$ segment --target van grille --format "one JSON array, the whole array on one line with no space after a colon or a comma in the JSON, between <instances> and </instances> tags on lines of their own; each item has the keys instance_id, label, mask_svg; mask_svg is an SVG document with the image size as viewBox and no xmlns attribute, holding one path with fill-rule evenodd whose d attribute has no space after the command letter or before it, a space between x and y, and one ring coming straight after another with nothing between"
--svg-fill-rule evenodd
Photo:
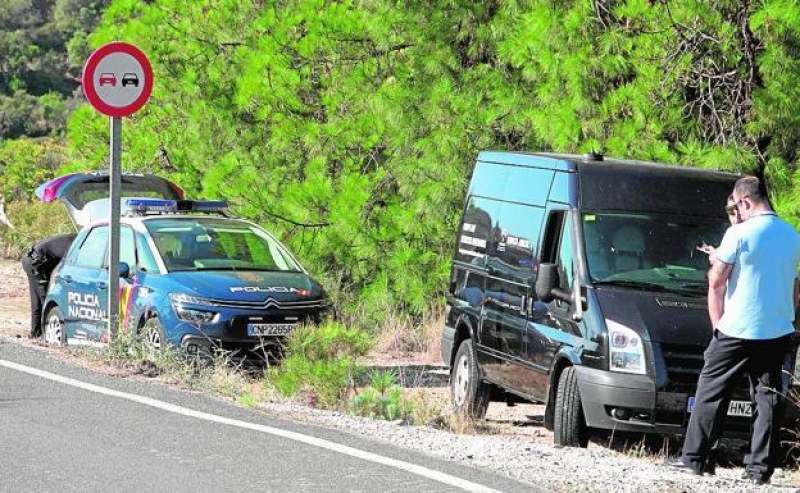
<instances>
[{"instance_id":1,"label":"van grille","mask_svg":"<svg viewBox=\"0 0 800 493\"><path fill-rule=\"evenodd\" d=\"M661 343L661 348L667 373L669 390L673 392L693 392L696 387L699 376L704 362L703 357L704 348L696 346Z\"/></svg>"},{"instance_id":2,"label":"van grille","mask_svg":"<svg viewBox=\"0 0 800 493\"><path fill-rule=\"evenodd\" d=\"M693 395L704 363L704 355L705 347L664 343L660 344L664 360L668 381L665 386L665 390L669 392L678 392ZM735 387L732 394L735 399L749 399L749 383L746 375L742 375L740 384Z\"/></svg>"}]
</instances>

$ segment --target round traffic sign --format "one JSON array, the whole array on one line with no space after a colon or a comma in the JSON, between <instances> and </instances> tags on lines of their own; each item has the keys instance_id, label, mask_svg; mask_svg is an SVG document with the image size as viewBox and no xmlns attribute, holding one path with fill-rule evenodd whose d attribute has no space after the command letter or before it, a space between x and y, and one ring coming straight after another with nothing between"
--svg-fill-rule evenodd
<instances>
[{"instance_id":1,"label":"round traffic sign","mask_svg":"<svg viewBox=\"0 0 800 493\"><path fill-rule=\"evenodd\" d=\"M145 54L135 46L122 42L113 42L102 46L93 52L88 58L83 69L82 80L83 91L89 103L101 113L114 117L128 116L139 110L149 99L153 83L153 75L151 65Z\"/></svg>"}]
</instances>

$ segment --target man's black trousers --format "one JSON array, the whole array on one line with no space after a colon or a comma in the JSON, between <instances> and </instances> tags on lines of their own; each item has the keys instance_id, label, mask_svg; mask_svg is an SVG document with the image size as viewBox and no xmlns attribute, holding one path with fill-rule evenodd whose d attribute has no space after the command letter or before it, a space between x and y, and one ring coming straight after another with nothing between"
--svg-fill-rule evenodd
<instances>
[{"instance_id":1,"label":"man's black trousers","mask_svg":"<svg viewBox=\"0 0 800 493\"><path fill-rule=\"evenodd\" d=\"M716 331L704 355L705 362L699 379L694 408L687 429L683 450L683 461L690 466L701 467L708 457L709 451L721 433L731 397L732 390L740 382L742 373L747 374L750 384L751 399L755 404L753 414L750 463L747 468L751 475L769 479L774 469L774 462L778 449L778 436L783 409L781 394L783 390L782 369L785 355L790 349L790 336L767 340L750 340L734 338Z\"/></svg>"},{"instance_id":2,"label":"man's black trousers","mask_svg":"<svg viewBox=\"0 0 800 493\"><path fill-rule=\"evenodd\" d=\"M43 302L46 295L46 282L39 278L34 271L30 257L26 255L22 257L22 265L28 279L31 304L31 328L30 337L40 337L42 329L41 320L42 316Z\"/></svg>"}]
</instances>

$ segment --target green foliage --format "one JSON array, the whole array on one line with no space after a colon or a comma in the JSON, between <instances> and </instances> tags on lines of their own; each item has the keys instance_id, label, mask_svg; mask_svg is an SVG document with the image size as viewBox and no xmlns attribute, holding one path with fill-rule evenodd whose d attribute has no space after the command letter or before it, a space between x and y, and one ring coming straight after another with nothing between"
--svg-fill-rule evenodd
<instances>
[{"instance_id":1,"label":"green foliage","mask_svg":"<svg viewBox=\"0 0 800 493\"><path fill-rule=\"evenodd\" d=\"M0 224L0 257L15 259L20 257L25 248L40 240L56 235L74 232L72 224L63 207L57 204L47 204L39 202L15 201L6 204L5 211L15 229L9 229Z\"/></svg>"},{"instance_id":2,"label":"green foliage","mask_svg":"<svg viewBox=\"0 0 800 493\"><path fill-rule=\"evenodd\" d=\"M318 326L305 326L293 332L288 341L285 356L280 366L269 369L269 381L281 393L287 396L304 395L311 404L326 407L333 407L341 402L356 375L361 369L355 360L366 353L370 345L370 338L361 331L347 328L335 322L328 321Z\"/></svg>"},{"instance_id":3,"label":"green foliage","mask_svg":"<svg viewBox=\"0 0 800 493\"><path fill-rule=\"evenodd\" d=\"M759 3L724 0L553 2L549 0L454 2L321 1L271 3L232 0L160 1L115 0L108 6L99 29L87 39L91 47L118 38L142 46L154 65L156 83L150 104L125 124L125 169L169 174L193 196L229 199L240 214L274 230L326 284L348 301L343 314L371 329L388 309L398 309L419 320L445 290L458 217L475 156L482 149L582 152L597 149L616 156L763 174L769 181L782 214L795 215L800 189L797 167L800 60L800 5L780 0ZM74 113L69 124L71 167L96 168L106 157L108 122L88 109Z\"/></svg>"},{"instance_id":4,"label":"green foliage","mask_svg":"<svg viewBox=\"0 0 800 493\"><path fill-rule=\"evenodd\" d=\"M402 388L395 384L397 376L393 371L376 371L372 376L371 386L364 389L351 399L348 405L350 412L357 415L393 421L399 419L413 419L413 407L404 397Z\"/></svg>"},{"instance_id":5,"label":"green foliage","mask_svg":"<svg viewBox=\"0 0 800 493\"><path fill-rule=\"evenodd\" d=\"M3 0L0 4L0 143L5 139L14 139L22 136L35 137L47 135L62 130L68 113L75 104L75 91L79 86L82 65L88 52L84 49L86 36L94 27L105 4L104 0ZM67 44L73 56L68 59Z\"/></svg>"},{"instance_id":6,"label":"green foliage","mask_svg":"<svg viewBox=\"0 0 800 493\"><path fill-rule=\"evenodd\" d=\"M55 170L64 163L64 151L62 145L57 141L50 139L20 139L0 142L0 195L10 201L32 198L34 189L42 183L54 177Z\"/></svg>"}]
</instances>

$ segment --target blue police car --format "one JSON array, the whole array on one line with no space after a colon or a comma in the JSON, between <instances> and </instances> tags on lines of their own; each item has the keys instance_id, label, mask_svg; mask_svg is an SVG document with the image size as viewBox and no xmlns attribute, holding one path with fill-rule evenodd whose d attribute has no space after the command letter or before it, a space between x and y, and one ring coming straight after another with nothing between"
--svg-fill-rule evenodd
<instances>
[{"instance_id":1,"label":"blue police car","mask_svg":"<svg viewBox=\"0 0 800 493\"><path fill-rule=\"evenodd\" d=\"M224 201L182 201L182 191L166 180L146 175L126 175L128 183L139 182L122 195L141 194L150 197L122 199L120 237L120 330L140 335L153 349L172 345L203 356L218 350L262 356L279 355L283 339L294 329L306 322L319 322L331 305L322 287L276 238L255 224L227 216ZM109 231L107 198L79 200L94 197L98 193L83 195L89 189L101 190L102 177L82 175L66 189L48 194L46 187L36 192L44 199L62 198L78 224L85 224L51 278L43 312L45 341L62 344L102 344L107 342L108 268L107 258ZM160 195L167 198L148 198Z\"/></svg>"}]
</instances>

